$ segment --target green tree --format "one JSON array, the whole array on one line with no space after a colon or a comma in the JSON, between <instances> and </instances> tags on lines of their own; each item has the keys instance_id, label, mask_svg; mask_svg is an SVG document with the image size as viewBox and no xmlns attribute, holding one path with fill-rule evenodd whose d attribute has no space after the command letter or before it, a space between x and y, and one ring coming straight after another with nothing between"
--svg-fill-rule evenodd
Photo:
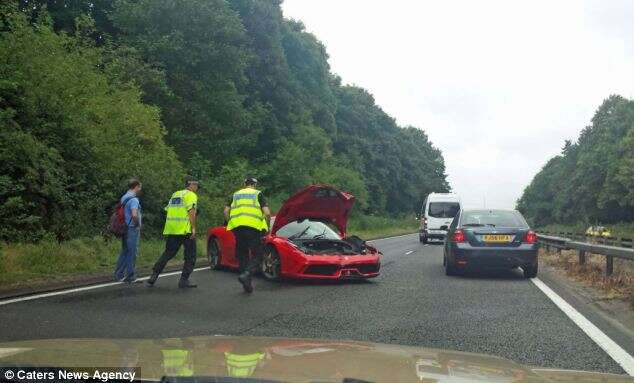
<instances>
[{"instance_id":1,"label":"green tree","mask_svg":"<svg viewBox=\"0 0 634 383\"><path fill-rule=\"evenodd\" d=\"M431 191L448 191L443 158L422 130L412 127L402 128L383 111L365 89L344 85L330 70L325 46L298 21L284 19L279 0L92 0L13 0L2 11L3 50L0 121L3 125L1 158L6 159L0 181L1 219L21 222L10 235L26 232L53 233L61 239L97 232L99 219L120 193L122 179L135 174L144 180L146 227L155 231L160 228L163 206L185 171L204 180L200 196L203 226L221 222L224 200L240 185L246 172L255 174L275 205L311 182L330 183L357 195L359 211L380 215L401 215L418 210L424 196ZM621 180L625 171L617 168L610 179Z\"/></svg>"},{"instance_id":2,"label":"green tree","mask_svg":"<svg viewBox=\"0 0 634 383\"><path fill-rule=\"evenodd\" d=\"M525 213L534 224L541 225L552 223L593 223L598 222L609 223L634 220L634 204L631 198L633 188L631 167L633 155L632 137L634 137L634 101L614 95L607 98L598 109L593 117L590 125L583 129L576 144L567 140L560 156L553 158L535 177L518 202L518 208Z\"/></svg>"},{"instance_id":3,"label":"green tree","mask_svg":"<svg viewBox=\"0 0 634 383\"><path fill-rule=\"evenodd\" d=\"M132 175L141 175L148 191L144 202L149 211L158 211L159 202L175 179L183 174L172 150L165 145L158 110L141 103L139 90L132 85L113 82L102 68L101 50L84 44L80 39L54 33L50 25L41 23L31 26L24 15L16 11L16 7L6 6L2 10L4 23L0 37L0 70L2 74L0 84L0 202L0 238L4 240L35 240L49 233L60 240L95 233L105 224L107 211L124 189L124 180ZM151 228L158 218L149 213L146 220Z\"/></svg>"},{"instance_id":4,"label":"green tree","mask_svg":"<svg viewBox=\"0 0 634 383\"><path fill-rule=\"evenodd\" d=\"M122 44L133 47L150 66L163 69L172 98L157 97L147 88L145 99L161 108L163 121L168 131L168 140L186 164L193 153L198 153L215 164L244 156L255 144L257 133L250 124L249 112L243 105L244 97L241 93L246 83L244 72L249 58L245 30L237 14L223 0L193 0L189 1L171 0L161 1L143 0L139 1L117 0L112 18Z\"/></svg>"}]
</instances>

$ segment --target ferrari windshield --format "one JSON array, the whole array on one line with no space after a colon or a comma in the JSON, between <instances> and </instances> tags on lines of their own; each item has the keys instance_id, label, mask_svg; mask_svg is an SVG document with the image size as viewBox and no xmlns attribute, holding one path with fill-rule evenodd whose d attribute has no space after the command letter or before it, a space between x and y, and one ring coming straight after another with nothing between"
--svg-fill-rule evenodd
<instances>
[{"instance_id":1,"label":"ferrari windshield","mask_svg":"<svg viewBox=\"0 0 634 383\"><path fill-rule=\"evenodd\" d=\"M277 236L293 239L341 239L340 235L326 224L320 221L305 219L304 220L294 221L289 223L281 228L276 232Z\"/></svg>"}]
</instances>

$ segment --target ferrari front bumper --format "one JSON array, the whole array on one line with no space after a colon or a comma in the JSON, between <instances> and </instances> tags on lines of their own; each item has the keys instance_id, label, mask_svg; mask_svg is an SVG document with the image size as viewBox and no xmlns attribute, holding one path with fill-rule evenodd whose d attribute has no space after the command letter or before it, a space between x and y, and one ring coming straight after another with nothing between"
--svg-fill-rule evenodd
<instances>
[{"instance_id":1,"label":"ferrari front bumper","mask_svg":"<svg viewBox=\"0 0 634 383\"><path fill-rule=\"evenodd\" d=\"M310 279L364 279L378 277L381 263L377 262L375 263L345 264L309 264L295 277Z\"/></svg>"}]
</instances>

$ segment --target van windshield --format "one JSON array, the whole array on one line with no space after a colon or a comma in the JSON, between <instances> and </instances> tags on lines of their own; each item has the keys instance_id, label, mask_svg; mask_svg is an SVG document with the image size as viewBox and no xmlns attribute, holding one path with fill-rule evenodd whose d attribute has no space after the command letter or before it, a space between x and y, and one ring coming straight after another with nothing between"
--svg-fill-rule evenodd
<instances>
[{"instance_id":1,"label":"van windshield","mask_svg":"<svg viewBox=\"0 0 634 383\"><path fill-rule=\"evenodd\" d=\"M455 202L430 202L428 210L428 215L435 218L454 218L460 209L459 203Z\"/></svg>"}]
</instances>

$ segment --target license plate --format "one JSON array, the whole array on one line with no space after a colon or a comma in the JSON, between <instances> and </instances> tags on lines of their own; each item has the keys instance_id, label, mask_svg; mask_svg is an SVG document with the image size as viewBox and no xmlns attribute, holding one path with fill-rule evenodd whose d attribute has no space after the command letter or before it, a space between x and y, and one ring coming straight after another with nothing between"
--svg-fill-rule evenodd
<instances>
[{"instance_id":1,"label":"license plate","mask_svg":"<svg viewBox=\"0 0 634 383\"><path fill-rule=\"evenodd\" d=\"M498 242L496 243L505 242L511 242L513 238L511 235L484 235L484 238L483 238L485 242Z\"/></svg>"}]
</instances>

